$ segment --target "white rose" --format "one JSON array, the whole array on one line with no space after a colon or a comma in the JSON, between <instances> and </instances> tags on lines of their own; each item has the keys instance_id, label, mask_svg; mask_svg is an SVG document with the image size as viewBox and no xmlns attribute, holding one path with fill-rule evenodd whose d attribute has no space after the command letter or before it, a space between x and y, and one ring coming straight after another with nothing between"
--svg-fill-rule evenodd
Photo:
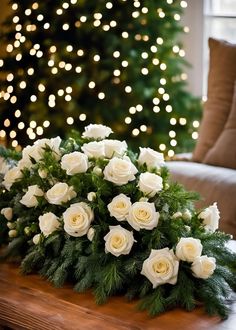
<instances>
[{"instance_id":1,"label":"white rose","mask_svg":"<svg viewBox=\"0 0 236 330\"><path fill-rule=\"evenodd\" d=\"M39 243L41 239L41 235L40 234L36 234L33 238L32 240L35 245L39 244Z\"/></svg>"},{"instance_id":2,"label":"white rose","mask_svg":"<svg viewBox=\"0 0 236 330\"><path fill-rule=\"evenodd\" d=\"M11 229L10 231L9 229L8 235L10 238L14 238L17 237L18 233L17 230L13 229Z\"/></svg>"},{"instance_id":3,"label":"white rose","mask_svg":"<svg viewBox=\"0 0 236 330\"><path fill-rule=\"evenodd\" d=\"M61 165L62 169L66 170L67 175L73 175L79 173L85 173L87 170L89 166L88 161L88 156L83 153L76 151L69 154L65 154L62 158L61 161Z\"/></svg>"},{"instance_id":4,"label":"white rose","mask_svg":"<svg viewBox=\"0 0 236 330\"><path fill-rule=\"evenodd\" d=\"M203 223L206 229L211 231L214 232L219 228L219 225L220 213L217 207L217 203L215 201L215 203L204 210L200 213L198 217L201 219L203 219Z\"/></svg>"},{"instance_id":5,"label":"white rose","mask_svg":"<svg viewBox=\"0 0 236 330\"><path fill-rule=\"evenodd\" d=\"M163 153L160 153L150 148L141 148L140 146L140 153L138 159L138 163L141 165L146 164L148 169L149 170L153 168L157 168L158 170L163 164L164 166L164 158Z\"/></svg>"},{"instance_id":6,"label":"white rose","mask_svg":"<svg viewBox=\"0 0 236 330\"><path fill-rule=\"evenodd\" d=\"M135 179L135 175L138 171L137 169L128 157L121 158L113 157L106 166L103 172L105 180L112 182L118 186L126 184L130 181L136 180Z\"/></svg>"},{"instance_id":7,"label":"white rose","mask_svg":"<svg viewBox=\"0 0 236 330\"><path fill-rule=\"evenodd\" d=\"M95 229L91 227L90 227L87 233L87 237L89 241L92 241L94 237L95 233Z\"/></svg>"},{"instance_id":8,"label":"white rose","mask_svg":"<svg viewBox=\"0 0 236 330\"><path fill-rule=\"evenodd\" d=\"M38 148L36 155L38 152L40 156L41 159L45 148L48 147L53 151L53 153L57 160L59 160L61 155L60 147L61 141L61 139L58 135L57 137L49 139L46 138L35 141L34 146L36 147L35 151ZM40 159L36 159L34 160L38 160Z\"/></svg>"},{"instance_id":9,"label":"white rose","mask_svg":"<svg viewBox=\"0 0 236 330\"><path fill-rule=\"evenodd\" d=\"M212 257L208 257L205 255L197 257L196 258L191 265L191 269L192 271L194 276L198 278L206 279L210 277L213 274L216 267L216 259Z\"/></svg>"},{"instance_id":10,"label":"white rose","mask_svg":"<svg viewBox=\"0 0 236 330\"><path fill-rule=\"evenodd\" d=\"M86 127L85 126L85 130L82 135L83 138L98 139L103 139L109 136L113 131L108 127L104 125L98 124L91 124Z\"/></svg>"},{"instance_id":11,"label":"white rose","mask_svg":"<svg viewBox=\"0 0 236 330\"><path fill-rule=\"evenodd\" d=\"M9 170L9 166L3 157L0 156L0 174L1 174L5 175L8 170Z\"/></svg>"},{"instance_id":12,"label":"white rose","mask_svg":"<svg viewBox=\"0 0 236 330\"><path fill-rule=\"evenodd\" d=\"M177 212L172 215L172 219L176 219L179 218L183 216L182 212L179 211Z\"/></svg>"},{"instance_id":13,"label":"white rose","mask_svg":"<svg viewBox=\"0 0 236 330\"><path fill-rule=\"evenodd\" d=\"M202 252L202 248L203 248L200 240L190 237L186 238L181 238L178 243L176 247L176 256L183 261L192 262L196 259L195 258L200 256Z\"/></svg>"},{"instance_id":14,"label":"white rose","mask_svg":"<svg viewBox=\"0 0 236 330\"><path fill-rule=\"evenodd\" d=\"M96 199L96 195L97 196L95 192L89 192L87 195L87 197L88 201L92 202L93 201Z\"/></svg>"},{"instance_id":15,"label":"white rose","mask_svg":"<svg viewBox=\"0 0 236 330\"><path fill-rule=\"evenodd\" d=\"M104 238L105 242L105 251L106 253L110 252L112 254L117 257L121 255L126 255L130 253L132 247L134 242L135 242L133 235L133 233L123 228L119 225L115 226L109 226L110 231L109 232Z\"/></svg>"},{"instance_id":16,"label":"white rose","mask_svg":"<svg viewBox=\"0 0 236 330\"><path fill-rule=\"evenodd\" d=\"M11 221L13 216L13 209L10 207L5 207L7 208L3 208L1 211L1 214L9 221Z\"/></svg>"},{"instance_id":17,"label":"white rose","mask_svg":"<svg viewBox=\"0 0 236 330\"><path fill-rule=\"evenodd\" d=\"M142 275L146 276L153 286L155 288L160 285L167 283L172 284L176 284L177 280L179 266L179 262L173 252L174 251L167 248L156 250L152 249L149 257L144 261L141 273Z\"/></svg>"},{"instance_id":18,"label":"white rose","mask_svg":"<svg viewBox=\"0 0 236 330\"><path fill-rule=\"evenodd\" d=\"M58 218L54 213L50 212L48 212L40 216L39 217L39 227L41 231L46 237L48 236L60 227L60 221L59 223Z\"/></svg>"},{"instance_id":19,"label":"white rose","mask_svg":"<svg viewBox=\"0 0 236 330\"><path fill-rule=\"evenodd\" d=\"M31 207L35 207L39 204L38 203L37 197L43 196L44 194L44 192L36 185L31 185L33 186L29 186L27 191L20 201L20 203L30 208Z\"/></svg>"},{"instance_id":20,"label":"white rose","mask_svg":"<svg viewBox=\"0 0 236 330\"><path fill-rule=\"evenodd\" d=\"M38 172L39 176L43 179L45 179L47 177L48 173L45 169L39 169Z\"/></svg>"},{"instance_id":21,"label":"white rose","mask_svg":"<svg viewBox=\"0 0 236 330\"><path fill-rule=\"evenodd\" d=\"M90 158L96 158L105 157L105 150L104 146L103 141L98 141L100 142L95 141L91 141L93 142L86 143L81 147L82 151Z\"/></svg>"},{"instance_id":22,"label":"white rose","mask_svg":"<svg viewBox=\"0 0 236 330\"><path fill-rule=\"evenodd\" d=\"M92 171L93 171L93 173L99 176L103 175L101 174L103 173L101 168L97 166L95 166Z\"/></svg>"},{"instance_id":23,"label":"white rose","mask_svg":"<svg viewBox=\"0 0 236 330\"><path fill-rule=\"evenodd\" d=\"M78 203L76 203L71 205L63 214L64 226L64 230L71 236L76 237L80 237L84 235L89 231L90 225L94 218L94 214L92 210L86 203L82 202Z\"/></svg>"},{"instance_id":24,"label":"white rose","mask_svg":"<svg viewBox=\"0 0 236 330\"><path fill-rule=\"evenodd\" d=\"M132 204L131 203L130 198L123 194L120 194L115 197L112 200L107 206L111 217L114 217L119 221L125 220L129 212L129 210Z\"/></svg>"},{"instance_id":25,"label":"white rose","mask_svg":"<svg viewBox=\"0 0 236 330\"><path fill-rule=\"evenodd\" d=\"M42 158L46 147L48 147L53 151L54 155L58 161L60 159L60 155L61 153L59 147L61 143L61 138L59 137L55 137L57 138L45 139L47 138L37 140L32 146L26 146L22 151L22 158L20 162L19 163L20 168L24 168L25 167L30 168L32 165L31 159L33 159L37 162Z\"/></svg>"},{"instance_id":26,"label":"white rose","mask_svg":"<svg viewBox=\"0 0 236 330\"><path fill-rule=\"evenodd\" d=\"M183 219L187 221L190 220L191 220L192 216L191 212L189 211L191 210L186 209L183 213Z\"/></svg>"},{"instance_id":27,"label":"white rose","mask_svg":"<svg viewBox=\"0 0 236 330\"><path fill-rule=\"evenodd\" d=\"M115 156L122 156L126 151L128 147L126 142L124 141L114 140L110 139L106 139L102 142L104 143L105 151L105 157L110 158L114 157Z\"/></svg>"},{"instance_id":28,"label":"white rose","mask_svg":"<svg viewBox=\"0 0 236 330\"><path fill-rule=\"evenodd\" d=\"M158 175L153 173L145 172L146 173L141 173L139 180L138 186L141 192L150 197L154 197L156 194L157 193L162 190L163 186L163 181L162 177Z\"/></svg>"},{"instance_id":29,"label":"white rose","mask_svg":"<svg viewBox=\"0 0 236 330\"><path fill-rule=\"evenodd\" d=\"M16 167L11 168L9 171L8 170L4 176L4 179L2 183L8 191L11 187L14 182L15 182L23 176L21 171L19 167L16 166Z\"/></svg>"},{"instance_id":30,"label":"white rose","mask_svg":"<svg viewBox=\"0 0 236 330\"><path fill-rule=\"evenodd\" d=\"M156 211L154 203L144 202L135 202L131 207L128 214L127 219L128 222L135 230L140 231L140 229L152 230L153 228L157 227L158 222L159 220L160 214Z\"/></svg>"},{"instance_id":31,"label":"white rose","mask_svg":"<svg viewBox=\"0 0 236 330\"><path fill-rule=\"evenodd\" d=\"M51 204L60 205L67 202L73 198L76 197L76 193L73 188L73 186L68 186L68 184L59 182L60 183L57 183L50 189L46 192L46 197L49 203Z\"/></svg>"}]
</instances>

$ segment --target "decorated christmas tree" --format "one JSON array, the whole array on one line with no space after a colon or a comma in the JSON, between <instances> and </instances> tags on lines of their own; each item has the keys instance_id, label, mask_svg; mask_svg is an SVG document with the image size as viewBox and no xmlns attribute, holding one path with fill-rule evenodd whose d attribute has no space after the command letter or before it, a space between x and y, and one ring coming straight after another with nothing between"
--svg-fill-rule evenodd
<instances>
[{"instance_id":1,"label":"decorated christmas tree","mask_svg":"<svg viewBox=\"0 0 236 330\"><path fill-rule=\"evenodd\" d=\"M116 133L116 138L127 140L133 146L150 146L171 156L176 152L192 146L196 135L199 101L186 91L185 54L180 41L182 33L188 31L180 22L182 12L187 5L186 1L174 0L145 1L107 0L87 1L79 0L62 1L48 0L38 2L34 0L10 1L12 8L12 15L5 23L5 31L0 37L6 44L6 56L0 60L2 74L0 85L0 136L5 139L7 145L19 148L41 137L64 136L73 128L81 131L83 126L91 122L109 125Z\"/></svg>"}]
</instances>

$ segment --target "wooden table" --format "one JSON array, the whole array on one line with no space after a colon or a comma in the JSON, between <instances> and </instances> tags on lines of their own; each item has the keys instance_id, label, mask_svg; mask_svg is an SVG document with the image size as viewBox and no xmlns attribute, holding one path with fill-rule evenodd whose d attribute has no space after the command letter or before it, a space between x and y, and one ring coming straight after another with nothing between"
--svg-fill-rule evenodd
<instances>
[{"instance_id":1,"label":"wooden table","mask_svg":"<svg viewBox=\"0 0 236 330\"><path fill-rule=\"evenodd\" d=\"M146 312L137 311L135 302L129 303L122 297L112 297L107 304L100 306L96 305L91 292L80 294L73 292L71 286L67 285L59 289L54 287L48 282L42 279L37 275L33 275L23 276L19 274L19 270L17 265L9 264L0 264L0 326L7 326L13 329L52 330L76 330L80 329L85 330L128 330L138 330L142 329L149 330L180 330L201 330L205 329L216 330L236 330L236 301L233 305L233 310L229 317L226 321L220 321L218 317L208 317L200 307L191 312L187 312L179 309L174 310L151 319ZM236 250L236 242L233 242L233 249Z\"/></svg>"}]
</instances>

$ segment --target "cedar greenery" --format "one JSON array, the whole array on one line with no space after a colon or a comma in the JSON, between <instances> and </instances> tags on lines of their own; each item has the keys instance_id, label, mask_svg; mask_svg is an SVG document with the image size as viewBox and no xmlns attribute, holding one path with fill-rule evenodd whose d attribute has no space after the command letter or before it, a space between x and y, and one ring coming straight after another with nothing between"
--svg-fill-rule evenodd
<instances>
[{"instance_id":1,"label":"cedar greenery","mask_svg":"<svg viewBox=\"0 0 236 330\"><path fill-rule=\"evenodd\" d=\"M8 237L9 223L4 216L0 214L0 243L5 246L1 258L16 256L21 258L21 271L25 274L36 272L51 281L55 286L60 287L67 281L73 283L75 291L80 292L93 288L96 302L100 304L105 303L111 295L122 294L129 300L139 298L138 308L145 310L152 316L159 314L176 307L181 307L190 311L201 303L209 315L219 315L222 319L226 318L230 310L228 302L232 292L236 287L235 273L236 269L236 254L227 248L227 242L231 239L231 235L218 231L212 232L206 230L193 205L193 201L198 198L197 194L185 191L181 185L170 182L167 167L152 169L152 173L157 173L163 178L163 189L148 201L155 203L155 208L160 214L158 225L152 230L146 230L134 231L135 243L129 254L117 257L109 253L105 253L104 237L109 230L109 226L117 226L117 220L109 214L107 207L113 197L121 193L128 195L134 203L144 196L137 186L139 173L147 171L146 165L140 165L137 160L137 155L128 150L128 154L139 171L136 179L124 185L118 186L104 179L103 175L95 173L93 169L96 165L103 170L110 160L103 158L90 158L90 166L86 173L69 175L61 168L60 163L51 149L46 146L41 161L35 162L32 158L32 166L22 171L22 178L13 183L12 187L8 191L1 182L0 191L0 209L11 207L13 211L13 219L10 223L17 233L16 237ZM203 246L202 255L216 258L216 268L212 276L206 279L197 278L193 276L190 263L185 261L180 261L177 281L176 285L166 284L160 285L154 289L148 279L140 273L145 259L147 259L152 249L173 248L174 252L181 237L193 237L199 239ZM91 242L86 236L76 237L71 236L63 230L63 223L62 214L72 203L85 202L93 209L95 217L92 224L95 234ZM28 186L34 184L46 191L59 181L72 185L77 194L72 200L61 205L49 204L44 197L39 197L37 207L26 207L20 201ZM47 236L40 234L40 240L38 244L33 244L33 237L40 232L38 217L46 212L52 212L60 218L61 227ZM61 153L66 154L80 149L84 141L78 135L76 140L71 138L61 143ZM12 167L15 164L7 150L0 149L2 155ZM87 192L96 192L96 198L90 202L87 198ZM40 170L47 170L47 177L42 179L38 174ZM130 224L124 220L121 227L131 230ZM187 219L183 215L187 208L190 212L192 217ZM177 218L172 217L177 212L181 212Z\"/></svg>"}]
</instances>

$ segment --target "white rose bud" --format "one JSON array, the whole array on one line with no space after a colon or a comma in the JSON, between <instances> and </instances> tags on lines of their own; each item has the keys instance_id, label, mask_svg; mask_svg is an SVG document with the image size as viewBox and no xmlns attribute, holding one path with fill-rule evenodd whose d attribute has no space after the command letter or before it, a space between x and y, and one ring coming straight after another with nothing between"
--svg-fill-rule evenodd
<instances>
[{"instance_id":1,"label":"white rose bud","mask_svg":"<svg viewBox=\"0 0 236 330\"><path fill-rule=\"evenodd\" d=\"M10 189L13 183L20 179L23 176L21 171L19 167L16 166L16 167L11 168L9 171L8 170L4 176L4 179L2 183L7 190L11 190Z\"/></svg>"},{"instance_id":2,"label":"white rose bud","mask_svg":"<svg viewBox=\"0 0 236 330\"><path fill-rule=\"evenodd\" d=\"M110 231L109 232L104 238L105 242L105 251L106 253L110 252L112 254L117 257L121 255L126 255L130 253L132 247L134 242L135 242L133 235L133 233L123 228L119 225L117 226L109 226Z\"/></svg>"},{"instance_id":3,"label":"white rose bud","mask_svg":"<svg viewBox=\"0 0 236 330\"><path fill-rule=\"evenodd\" d=\"M43 179L45 179L46 178L48 174L46 170L44 169L39 169L38 172L39 176Z\"/></svg>"},{"instance_id":4,"label":"white rose bud","mask_svg":"<svg viewBox=\"0 0 236 330\"><path fill-rule=\"evenodd\" d=\"M92 202L93 201L96 199L96 195L97 196L95 192L89 192L87 195L87 197L88 201Z\"/></svg>"},{"instance_id":5,"label":"white rose bud","mask_svg":"<svg viewBox=\"0 0 236 330\"><path fill-rule=\"evenodd\" d=\"M120 194L115 197L112 200L107 206L111 217L115 217L118 221L122 221L125 220L129 212L129 210L132 204L131 203L130 198L123 194Z\"/></svg>"},{"instance_id":6,"label":"white rose bud","mask_svg":"<svg viewBox=\"0 0 236 330\"><path fill-rule=\"evenodd\" d=\"M9 229L8 235L10 238L14 238L17 237L18 233L17 230L13 229L11 229L10 231Z\"/></svg>"},{"instance_id":7,"label":"white rose bud","mask_svg":"<svg viewBox=\"0 0 236 330\"><path fill-rule=\"evenodd\" d=\"M196 258L193 262L191 266L191 270L192 270L194 276L198 278L206 279L210 277L213 274L216 267L216 259L212 257L208 257L205 255L201 256Z\"/></svg>"},{"instance_id":8,"label":"white rose bud","mask_svg":"<svg viewBox=\"0 0 236 330\"><path fill-rule=\"evenodd\" d=\"M160 285L167 283L174 285L177 281L178 272L179 266L179 262L173 252L174 251L167 248L156 250L152 249L149 257L144 261L141 273L142 275L146 276L153 286L155 288Z\"/></svg>"},{"instance_id":9,"label":"white rose bud","mask_svg":"<svg viewBox=\"0 0 236 330\"><path fill-rule=\"evenodd\" d=\"M183 216L182 212L179 211L177 212L172 215L172 219L176 219L179 218Z\"/></svg>"},{"instance_id":10,"label":"white rose bud","mask_svg":"<svg viewBox=\"0 0 236 330\"><path fill-rule=\"evenodd\" d=\"M87 237L89 241L92 241L94 237L95 233L95 229L91 227L90 227L87 233Z\"/></svg>"},{"instance_id":11,"label":"white rose bud","mask_svg":"<svg viewBox=\"0 0 236 330\"><path fill-rule=\"evenodd\" d=\"M36 234L33 238L32 240L35 245L39 244L39 243L41 239L41 235L40 234Z\"/></svg>"},{"instance_id":12,"label":"white rose bud","mask_svg":"<svg viewBox=\"0 0 236 330\"><path fill-rule=\"evenodd\" d=\"M100 142L95 141L91 141L93 142L86 143L85 142L81 148L83 152L88 156L86 157L93 158L98 158L105 157L105 150L103 141L98 141Z\"/></svg>"},{"instance_id":13,"label":"white rose bud","mask_svg":"<svg viewBox=\"0 0 236 330\"><path fill-rule=\"evenodd\" d=\"M149 170L153 168L157 168L158 169L162 166L164 165L164 158L163 153L160 153L150 148L141 148L140 146L140 153L138 159L138 163L141 165L146 164L146 165L148 169Z\"/></svg>"},{"instance_id":14,"label":"white rose bud","mask_svg":"<svg viewBox=\"0 0 236 330\"><path fill-rule=\"evenodd\" d=\"M125 156L123 159L115 157L110 160L103 171L105 180L112 182L117 185L119 186L124 185L131 181L135 180L135 175L138 171L137 169L128 157Z\"/></svg>"},{"instance_id":15,"label":"white rose bud","mask_svg":"<svg viewBox=\"0 0 236 330\"><path fill-rule=\"evenodd\" d=\"M195 259L195 258L200 256L202 252L202 248L203 248L200 240L190 237L186 238L181 238L178 243L176 247L176 256L181 260L189 262L193 262Z\"/></svg>"},{"instance_id":16,"label":"white rose bud","mask_svg":"<svg viewBox=\"0 0 236 330\"><path fill-rule=\"evenodd\" d=\"M67 175L73 175L79 173L85 173L87 170L89 166L88 163L88 156L83 153L76 151L69 154L66 154L62 157L61 161L61 165L62 169L66 170Z\"/></svg>"},{"instance_id":17,"label":"white rose bud","mask_svg":"<svg viewBox=\"0 0 236 330\"><path fill-rule=\"evenodd\" d=\"M28 236L29 236L31 232L30 227L29 228L28 226L24 228L24 233Z\"/></svg>"},{"instance_id":18,"label":"white rose bud","mask_svg":"<svg viewBox=\"0 0 236 330\"><path fill-rule=\"evenodd\" d=\"M220 213L217 207L217 203L215 201L215 203L204 210L200 213L198 217L201 219L203 219L203 224L207 230L214 232L219 228L219 225Z\"/></svg>"},{"instance_id":19,"label":"white rose bud","mask_svg":"<svg viewBox=\"0 0 236 330\"><path fill-rule=\"evenodd\" d=\"M64 226L64 230L71 236L76 237L80 237L86 234L88 234L87 233L94 218L94 214L92 210L86 203L82 202L78 203L76 203L71 205L63 214Z\"/></svg>"},{"instance_id":20,"label":"white rose bud","mask_svg":"<svg viewBox=\"0 0 236 330\"><path fill-rule=\"evenodd\" d=\"M122 156L126 151L128 147L126 142L124 141L115 140L109 139L111 140L107 139L103 141L105 149L105 157L110 158L114 157L115 156Z\"/></svg>"},{"instance_id":21,"label":"white rose bud","mask_svg":"<svg viewBox=\"0 0 236 330\"><path fill-rule=\"evenodd\" d=\"M83 138L98 139L103 139L107 137L113 132L110 127L104 126L106 125L96 124L91 124L87 126L86 125L85 130L82 135Z\"/></svg>"},{"instance_id":22,"label":"white rose bud","mask_svg":"<svg viewBox=\"0 0 236 330\"><path fill-rule=\"evenodd\" d=\"M139 180L138 186L141 192L142 192L149 197L154 197L158 192L162 190L163 186L163 181L162 177L158 175L153 173L145 172L146 173L141 173Z\"/></svg>"},{"instance_id":23,"label":"white rose bud","mask_svg":"<svg viewBox=\"0 0 236 330\"><path fill-rule=\"evenodd\" d=\"M50 189L46 192L46 197L48 201L50 204L61 205L69 201L75 197L76 197L76 193L73 188L73 186L68 186L68 184L59 182L60 183L57 183Z\"/></svg>"},{"instance_id":24,"label":"white rose bud","mask_svg":"<svg viewBox=\"0 0 236 330\"><path fill-rule=\"evenodd\" d=\"M190 213L190 209L189 211L188 209L184 211L183 214L183 219L187 221L191 220L192 216L191 211Z\"/></svg>"},{"instance_id":25,"label":"white rose bud","mask_svg":"<svg viewBox=\"0 0 236 330\"><path fill-rule=\"evenodd\" d=\"M127 219L128 222L135 230L140 231L140 229L152 230L153 228L157 227L158 222L159 220L160 214L156 211L154 203L144 202L135 202L131 207L128 214Z\"/></svg>"},{"instance_id":26,"label":"white rose bud","mask_svg":"<svg viewBox=\"0 0 236 330\"><path fill-rule=\"evenodd\" d=\"M93 168L93 173L94 173L99 176L103 175L102 174L102 169L100 167L96 166Z\"/></svg>"},{"instance_id":27,"label":"white rose bud","mask_svg":"<svg viewBox=\"0 0 236 330\"><path fill-rule=\"evenodd\" d=\"M139 200L139 202L148 202L149 199L146 197L141 197Z\"/></svg>"},{"instance_id":28,"label":"white rose bud","mask_svg":"<svg viewBox=\"0 0 236 330\"><path fill-rule=\"evenodd\" d=\"M31 207L35 207L39 204L38 203L37 197L44 196L44 192L36 185L31 185L33 186L29 186L27 191L20 201L20 203L24 205L29 208Z\"/></svg>"},{"instance_id":29,"label":"white rose bud","mask_svg":"<svg viewBox=\"0 0 236 330\"><path fill-rule=\"evenodd\" d=\"M15 227L15 223L13 222L7 222L7 227L10 229L14 229Z\"/></svg>"},{"instance_id":30,"label":"white rose bud","mask_svg":"<svg viewBox=\"0 0 236 330\"><path fill-rule=\"evenodd\" d=\"M1 211L1 214L9 221L11 221L13 217L13 209L11 207L7 207L5 209L4 207Z\"/></svg>"},{"instance_id":31,"label":"white rose bud","mask_svg":"<svg viewBox=\"0 0 236 330\"><path fill-rule=\"evenodd\" d=\"M40 216L39 217L39 227L41 231L46 237L48 236L60 227L60 221L59 223L58 218L54 213L50 212L48 212Z\"/></svg>"}]
</instances>

